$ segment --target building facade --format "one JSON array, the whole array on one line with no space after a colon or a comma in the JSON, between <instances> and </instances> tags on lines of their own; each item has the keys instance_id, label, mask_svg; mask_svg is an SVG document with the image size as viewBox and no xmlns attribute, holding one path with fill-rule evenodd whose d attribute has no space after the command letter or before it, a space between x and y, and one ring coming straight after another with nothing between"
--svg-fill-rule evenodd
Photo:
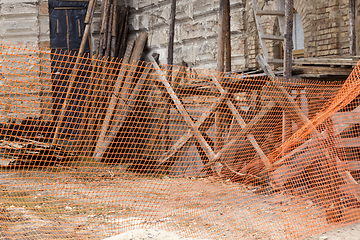
<instances>
[{"instance_id":1,"label":"building facade","mask_svg":"<svg viewBox=\"0 0 360 240\"><path fill-rule=\"evenodd\" d=\"M350 38L349 29L349 0L316 1L294 0L295 19L294 30L297 35L295 50L301 50L302 46L304 57L345 56L349 55ZM219 0L177 0L177 6L175 30L174 63L179 64L185 62L194 67L213 69L216 65L219 10ZM15 1L0 0L0 41L18 42L41 46L49 46L49 29L48 2L44 0L19 0ZM130 29L130 38L134 38L139 32L146 31L150 35L147 44L147 48L160 54L160 61L166 63L170 8L170 0L125 0L118 3L130 7L129 25ZM256 66L255 56L262 51L260 47L251 1L247 0L231 0L231 33L232 55L232 70L238 70ZM279 30L278 21L273 17L263 17L266 34L276 34ZM93 24L94 43L99 30L100 7L97 8ZM269 10L276 8L274 1L258 1L260 7ZM270 54L275 55L281 54L279 44L269 42ZM355 16L357 17L358 2L356 4ZM97 1L99 6L101 1Z\"/></svg>"}]
</instances>

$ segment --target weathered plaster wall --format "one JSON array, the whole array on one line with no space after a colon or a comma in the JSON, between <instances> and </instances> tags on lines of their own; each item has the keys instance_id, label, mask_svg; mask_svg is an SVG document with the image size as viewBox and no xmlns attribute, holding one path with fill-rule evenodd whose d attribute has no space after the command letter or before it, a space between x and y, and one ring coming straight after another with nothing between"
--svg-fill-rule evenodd
<instances>
[{"instance_id":1,"label":"weathered plaster wall","mask_svg":"<svg viewBox=\"0 0 360 240\"><path fill-rule=\"evenodd\" d=\"M219 0L177 0L177 8L175 30L174 59L174 64L179 64L183 61L192 66L212 69L216 68L217 44ZM148 47L159 53L161 62L166 63L168 36L170 9L170 0L130 0L125 3L131 8L131 12L129 20L131 26L130 30L133 35L141 31L147 31L149 34ZM232 0L231 5L232 52L233 68L240 68L245 65L244 51L245 47L244 14L245 10L245 0Z\"/></svg>"},{"instance_id":2,"label":"weathered plaster wall","mask_svg":"<svg viewBox=\"0 0 360 240\"><path fill-rule=\"evenodd\" d=\"M216 69L219 0L177 0L174 55L174 64L180 64L185 61L189 66L207 69ZM344 56L349 55L349 41L348 0L294 0L294 8L299 13L304 29L304 35L305 57ZM23 43L40 47L49 45L49 33L48 4L47 0L0 0L0 41ZM170 0L119 0L120 4L127 5L130 9L129 21L130 25L130 37L135 38L138 33L144 31L148 32L149 38L147 45L147 51L152 51L160 53L160 61L166 64L170 6ZM231 0L232 70L257 67L255 56L261 52L251 1L247 0ZM275 18L269 17L263 17L266 34L273 34L279 32L279 25ZM93 46L97 46L97 36L100 25L100 0L98 0L98 7L95 13L93 24ZM1 105L0 109L7 109L11 112L21 108L27 102L22 99L16 102L8 101ZM277 57L280 53L279 43L268 43L271 57ZM44 101L44 97L34 94L38 91L46 91L33 88L37 83L30 81L28 89L33 89L35 102ZM267 9L274 9L274 0L258 0L260 7ZM10 79L4 79L4 72L0 81L2 86L11 85L14 89L18 87L15 82ZM3 62L7 60L0 57ZM6 88L2 87L2 92Z\"/></svg>"}]
</instances>

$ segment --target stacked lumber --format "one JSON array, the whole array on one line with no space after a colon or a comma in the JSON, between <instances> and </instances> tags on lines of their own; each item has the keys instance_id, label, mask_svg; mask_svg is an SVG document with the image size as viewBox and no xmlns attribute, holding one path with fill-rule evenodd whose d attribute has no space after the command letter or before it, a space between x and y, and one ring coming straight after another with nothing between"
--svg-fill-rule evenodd
<instances>
[{"instance_id":1,"label":"stacked lumber","mask_svg":"<svg viewBox=\"0 0 360 240\"><path fill-rule=\"evenodd\" d=\"M118 1L114 0L103 0L101 8L101 27L98 47L97 54L101 59L102 57L109 58L107 57L120 59L124 57L126 46L126 41L128 28L127 21L128 13L128 9L124 6L119 6Z\"/></svg>"}]
</instances>

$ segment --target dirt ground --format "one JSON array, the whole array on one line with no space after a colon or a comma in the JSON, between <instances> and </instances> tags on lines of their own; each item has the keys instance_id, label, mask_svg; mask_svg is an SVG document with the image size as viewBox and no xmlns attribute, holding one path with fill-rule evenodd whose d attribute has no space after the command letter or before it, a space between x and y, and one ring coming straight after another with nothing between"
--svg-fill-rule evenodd
<instances>
[{"instance_id":1,"label":"dirt ground","mask_svg":"<svg viewBox=\"0 0 360 240\"><path fill-rule=\"evenodd\" d=\"M210 178L171 178L163 175L147 176L126 172L122 166L90 166L74 167L55 167L12 169L0 169L0 239L102 239L136 229L157 229L175 233L185 238L218 239L282 239L286 238L301 239L337 227L326 222L323 210L315 203L305 198L272 191L266 188L251 186ZM359 233L359 225L355 225L353 232Z\"/></svg>"},{"instance_id":2,"label":"dirt ground","mask_svg":"<svg viewBox=\"0 0 360 240\"><path fill-rule=\"evenodd\" d=\"M354 224L350 224L350 225L323 232L324 233L317 234L311 237L305 239L308 240L327 240L325 239L332 240L360 240L360 223L356 223Z\"/></svg>"}]
</instances>

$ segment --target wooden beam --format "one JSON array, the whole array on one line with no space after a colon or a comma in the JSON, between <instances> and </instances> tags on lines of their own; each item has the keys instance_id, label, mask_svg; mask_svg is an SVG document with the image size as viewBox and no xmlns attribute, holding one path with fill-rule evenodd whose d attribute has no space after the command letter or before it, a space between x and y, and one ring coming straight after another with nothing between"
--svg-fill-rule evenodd
<instances>
[{"instance_id":1,"label":"wooden beam","mask_svg":"<svg viewBox=\"0 0 360 240\"><path fill-rule=\"evenodd\" d=\"M176 95L176 94L170 85L166 78L166 76L163 72L158 66L156 62L152 56L149 57L155 68L157 73L158 74L160 78L159 79L166 89L166 90L170 96L173 101L176 108L183 118L186 123L192 131L194 135L199 142L199 143L209 159L213 159L215 155L212 149L206 141L199 130L199 129L190 116Z\"/></svg>"},{"instance_id":2,"label":"wooden beam","mask_svg":"<svg viewBox=\"0 0 360 240\"><path fill-rule=\"evenodd\" d=\"M305 58L301 59L294 59L293 62L294 64L303 65L307 65L305 64L312 65L330 65L349 66L356 66L359 60L360 59L342 58Z\"/></svg>"},{"instance_id":3,"label":"wooden beam","mask_svg":"<svg viewBox=\"0 0 360 240\"><path fill-rule=\"evenodd\" d=\"M64 102L60 111L60 113L56 129L55 128L54 137L52 143L54 145L58 144L59 130L62 122L65 115L66 110L70 101L71 94L75 84L75 79L79 69L81 58L84 52L87 41L89 36L91 23L95 9L96 4L96 0L90 0L86 14L84 23L86 24L84 32L75 64L70 76L69 83L68 91L67 91Z\"/></svg>"},{"instance_id":4,"label":"wooden beam","mask_svg":"<svg viewBox=\"0 0 360 240\"><path fill-rule=\"evenodd\" d=\"M98 139L96 149L94 153L94 158L97 160L101 160L106 150L110 145L115 137L118 131L123 124L129 113L134 107L136 99L148 76L149 71L149 67L145 67L145 69L142 75L139 80L136 84L133 90L127 98L125 99L120 98L118 103L119 109L114 112L114 119L112 120L116 122L112 125L108 131L108 135L101 138L104 140L100 141ZM106 129L102 129L106 134ZM122 96L125 97L127 96Z\"/></svg>"},{"instance_id":5,"label":"wooden beam","mask_svg":"<svg viewBox=\"0 0 360 240\"><path fill-rule=\"evenodd\" d=\"M173 56L174 38L175 19L176 11L176 0L171 0L170 13L170 21L169 32L168 49L167 65L172 65L173 63Z\"/></svg>"},{"instance_id":6,"label":"wooden beam","mask_svg":"<svg viewBox=\"0 0 360 240\"><path fill-rule=\"evenodd\" d=\"M293 0L285 0L285 32L284 37L285 35L284 47L285 45L284 52L284 76L287 77L291 77L292 73L292 60L293 56L292 55L293 43L292 39L293 25Z\"/></svg>"},{"instance_id":7,"label":"wooden beam","mask_svg":"<svg viewBox=\"0 0 360 240\"><path fill-rule=\"evenodd\" d=\"M225 41L225 72L230 72L231 70L231 26L230 21L231 23L230 6L230 2L229 0L225 0L224 7L224 21Z\"/></svg>"},{"instance_id":8,"label":"wooden beam","mask_svg":"<svg viewBox=\"0 0 360 240\"><path fill-rule=\"evenodd\" d=\"M217 71L219 72L223 72L224 70L224 8L225 0L220 0L219 16L218 27L218 45L217 64Z\"/></svg>"},{"instance_id":9,"label":"wooden beam","mask_svg":"<svg viewBox=\"0 0 360 240\"><path fill-rule=\"evenodd\" d=\"M350 55L356 55L356 42L355 25L355 11L356 5L355 7L356 0L349 0L349 23L350 45Z\"/></svg>"},{"instance_id":10,"label":"wooden beam","mask_svg":"<svg viewBox=\"0 0 360 240\"><path fill-rule=\"evenodd\" d=\"M229 151L229 149L241 139L245 137L251 130L254 127L259 123L266 114L267 113L276 105L273 101L269 101L261 110L245 127L240 130L234 138L233 138L218 152L216 154L204 167L202 171L213 164L218 161L225 152Z\"/></svg>"}]
</instances>

